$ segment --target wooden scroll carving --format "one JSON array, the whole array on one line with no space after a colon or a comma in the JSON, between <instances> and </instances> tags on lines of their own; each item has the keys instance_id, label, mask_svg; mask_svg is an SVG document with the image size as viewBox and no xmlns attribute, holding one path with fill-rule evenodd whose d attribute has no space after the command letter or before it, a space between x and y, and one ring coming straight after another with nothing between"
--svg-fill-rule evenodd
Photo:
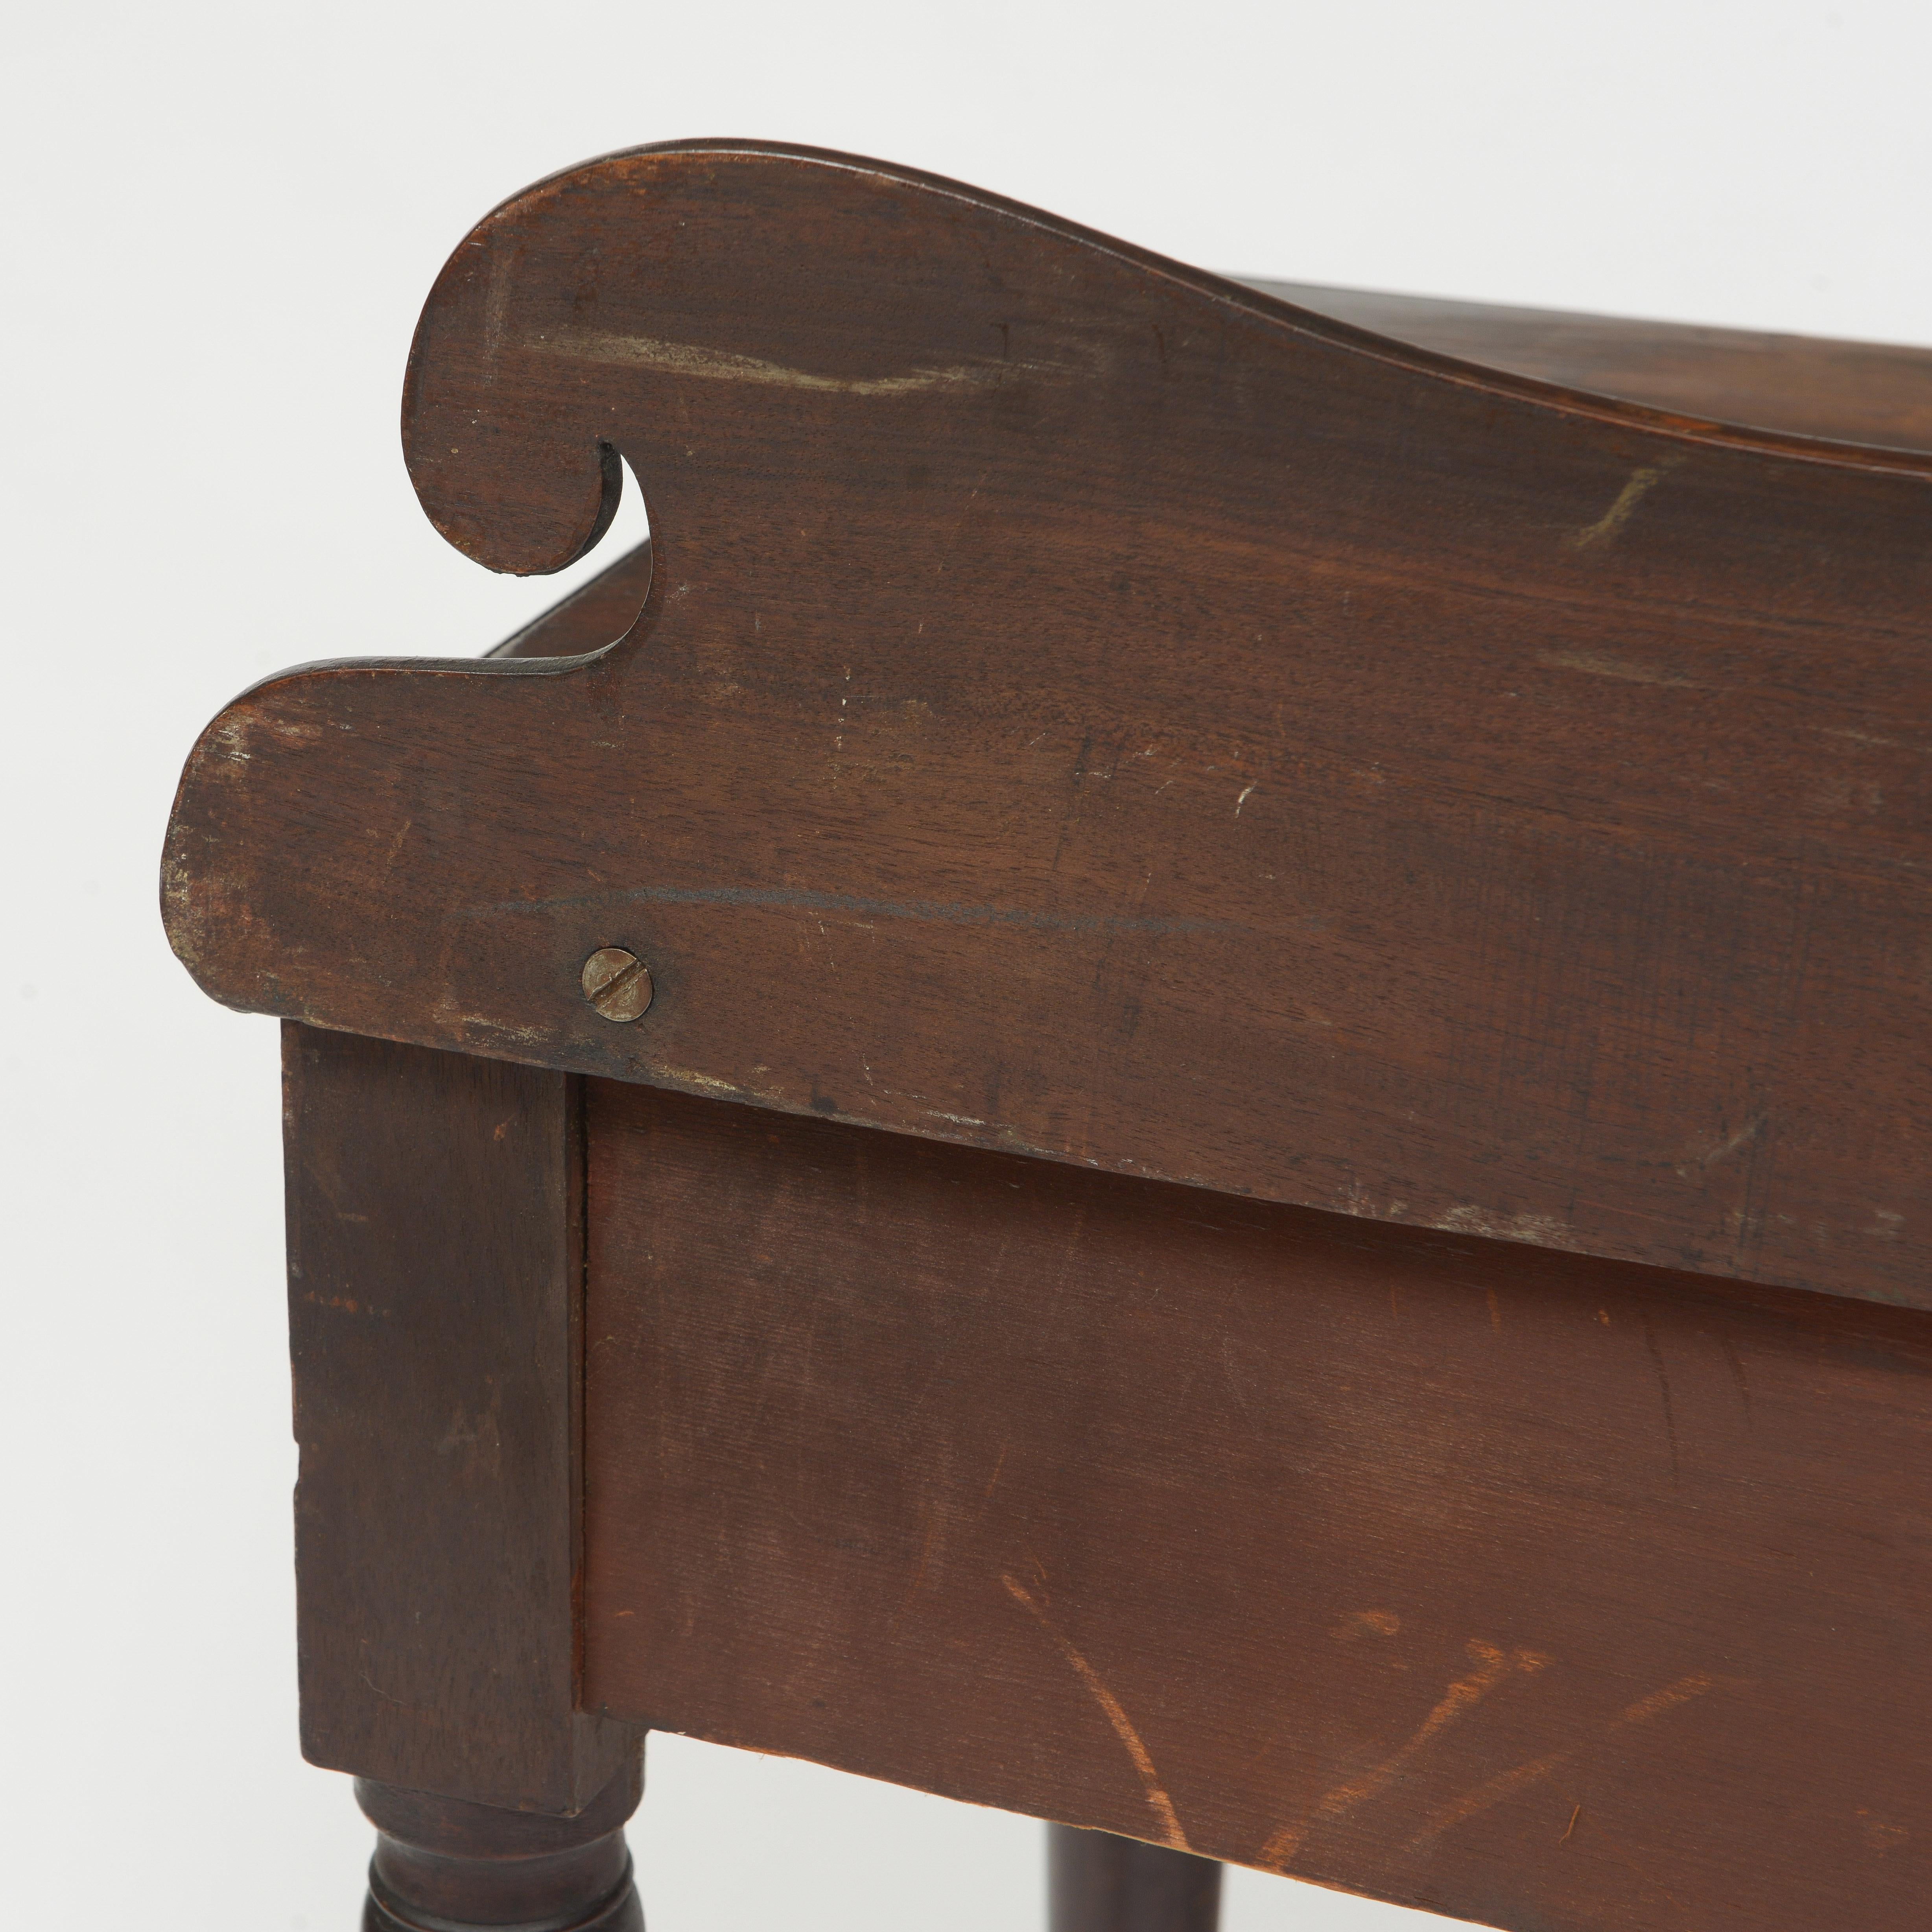
<instances>
[{"instance_id":1,"label":"wooden scroll carving","mask_svg":"<svg viewBox=\"0 0 1932 1932\"><path fill-rule=\"evenodd\" d=\"M436 527L492 569L553 572L596 542L628 460L648 499L656 562L642 616L606 650L564 661L328 663L268 680L218 717L188 764L168 841L164 896L176 950L218 999L312 1023L1392 1220L1931 1306L1927 1026L1932 1016L1932 459L1716 427L1472 369L940 181L824 154L713 143L629 152L555 177L501 207L459 247L430 295L410 362L404 424L411 475ZM606 944L643 956L658 991L643 1021L613 1026L580 997L581 962Z\"/></svg>"}]
</instances>

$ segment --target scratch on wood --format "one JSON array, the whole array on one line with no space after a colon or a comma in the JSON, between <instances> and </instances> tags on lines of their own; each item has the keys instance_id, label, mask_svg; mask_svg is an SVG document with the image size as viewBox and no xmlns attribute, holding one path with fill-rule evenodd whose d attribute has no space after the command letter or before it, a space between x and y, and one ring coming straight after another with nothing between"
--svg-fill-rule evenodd
<instances>
[{"instance_id":1,"label":"scratch on wood","mask_svg":"<svg viewBox=\"0 0 1932 1932\"><path fill-rule=\"evenodd\" d=\"M412 1708L385 1690L370 1678L365 1669L358 1669L358 1675L364 1683L381 1699L400 1709L408 1710Z\"/></svg>"},{"instance_id":2,"label":"scratch on wood","mask_svg":"<svg viewBox=\"0 0 1932 1932\"><path fill-rule=\"evenodd\" d=\"M516 1041L525 1046L541 1045L549 1037L544 1028L514 1025L488 1016L455 1011L448 1000L440 1002L435 1010L435 1018L440 1024L452 1029L482 1033Z\"/></svg>"},{"instance_id":3,"label":"scratch on wood","mask_svg":"<svg viewBox=\"0 0 1932 1932\"><path fill-rule=\"evenodd\" d=\"M361 1679L378 1697L400 1710L420 1714L420 1708L397 1697L376 1682L370 1675L367 1667L367 1655L369 1648L368 1639L360 1640L358 1648L358 1674Z\"/></svg>"},{"instance_id":4,"label":"scratch on wood","mask_svg":"<svg viewBox=\"0 0 1932 1932\"><path fill-rule=\"evenodd\" d=\"M666 1079L697 1089L701 1092L731 1097L741 1097L746 1090L732 1082L691 1070L666 1066L657 1070Z\"/></svg>"},{"instance_id":5,"label":"scratch on wood","mask_svg":"<svg viewBox=\"0 0 1932 1932\"><path fill-rule=\"evenodd\" d=\"M1873 735L1852 730L1820 727L1816 728L1818 735L1840 739L1866 745L1911 750L1922 753L1926 748L1894 738Z\"/></svg>"},{"instance_id":6,"label":"scratch on wood","mask_svg":"<svg viewBox=\"0 0 1932 1932\"><path fill-rule=\"evenodd\" d=\"M1754 1426L1751 1394L1744 1366L1730 1334L1720 1331L1720 1343L1738 1395L1748 1429Z\"/></svg>"},{"instance_id":7,"label":"scratch on wood","mask_svg":"<svg viewBox=\"0 0 1932 1932\"><path fill-rule=\"evenodd\" d=\"M920 1591L944 1537L945 1526L943 1508L935 1503L928 1503L924 1510L926 1523L916 1568L902 1603L902 1610L909 1606Z\"/></svg>"},{"instance_id":8,"label":"scratch on wood","mask_svg":"<svg viewBox=\"0 0 1932 1932\"><path fill-rule=\"evenodd\" d=\"M1478 1204L1466 1203L1451 1209L1446 1215L1426 1225L1451 1233L1468 1233L1570 1251L1578 1251L1578 1244L1569 1228L1555 1216L1529 1213L1508 1215L1494 1213Z\"/></svg>"},{"instance_id":9,"label":"scratch on wood","mask_svg":"<svg viewBox=\"0 0 1932 1932\"><path fill-rule=\"evenodd\" d=\"M1376 1609L1354 1612L1330 1630L1330 1636L1339 1640L1350 1641L1368 1633L1388 1636L1400 1634L1402 1620L1394 1613Z\"/></svg>"},{"instance_id":10,"label":"scratch on wood","mask_svg":"<svg viewBox=\"0 0 1932 1932\"><path fill-rule=\"evenodd\" d=\"M1055 914L1016 908L917 901L898 902L791 888L719 886L706 887L647 886L543 900L512 900L467 908L458 916L472 917L619 904L646 904L826 912L965 926L1010 926L1036 931L1082 934L1145 933L1160 935L1237 933L1247 929L1237 923L1214 920Z\"/></svg>"},{"instance_id":11,"label":"scratch on wood","mask_svg":"<svg viewBox=\"0 0 1932 1932\"><path fill-rule=\"evenodd\" d=\"M1910 1831L1890 1821L1872 1817L1866 1808L1858 1808L1856 1815L1865 1822L1860 1827L1860 1834L1868 1849L1882 1853L1910 1840Z\"/></svg>"},{"instance_id":12,"label":"scratch on wood","mask_svg":"<svg viewBox=\"0 0 1932 1932\"><path fill-rule=\"evenodd\" d=\"M1706 1147L1700 1147L1694 1138L1687 1148L1688 1160L1675 1170L1682 1178L1694 1178L1700 1169L1708 1169L1732 1155L1759 1137L1767 1123L1768 1115L1762 1111L1752 1116L1735 1132Z\"/></svg>"},{"instance_id":13,"label":"scratch on wood","mask_svg":"<svg viewBox=\"0 0 1932 1932\"><path fill-rule=\"evenodd\" d=\"M1674 1408L1666 1366L1652 1326L1646 1318L1642 1325L1646 1346L1652 1358L1658 1380L1664 1417L1670 1448L1671 1478L1673 1488L1679 1484L1680 1469L1678 1445L1674 1419Z\"/></svg>"},{"instance_id":14,"label":"scratch on wood","mask_svg":"<svg viewBox=\"0 0 1932 1932\"><path fill-rule=\"evenodd\" d=\"M1527 1762L1493 1778L1432 1815L1408 1848L1412 1851L1424 1849L1444 1832L1543 1780L1580 1754L1580 1744ZM1720 1680L1701 1672L1688 1676L1631 1704L1602 1726L1598 1735L1604 1738L1649 1721L1710 1691Z\"/></svg>"},{"instance_id":15,"label":"scratch on wood","mask_svg":"<svg viewBox=\"0 0 1932 1932\"><path fill-rule=\"evenodd\" d=\"M1634 471L1610 506L1597 521L1571 534L1567 541L1572 548L1583 549L1609 543L1622 527L1641 500L1675 464L1668 461L1655 465L1640 467Z\"/></svg>"},{"instance_id":16,"label":"scratch on wood","mask_svg":"<svg viewBox=\"0 0 1932 1932\"><path fill-rule=\"evenodd\" d=\"M485 304L483 380L487 385L495 382L507 324L514 250L507 244L494 250L491 257Z\"/></svg>"},{"instance_id":17,"label":"scratch on wood","mask_svg":"<svg viewBox=\"0 0 1932 1932\"><path fill-rule=\"evenodd\" d=\"M1538 652L1537 662L1547 668L1573 670L1619 681L1668 687L1687 687L1692 681L1682 675L1593 652L1565 650Z\"/></svg>"},{"instance_id":18,"label":"scratch on wood","mask_svg":"<svg viewBox=\"0 0 1932 1932\"><path fill-rule=\"evenodd\" d=\"M1766 1123L1766 1116L1761 1113L1753 1117L1746 1124L1704 1157L1704 1165L1709 1166L1733 1153L1760 1133Z\"/></svg>"},{"instance_id":19,"label":"scratch on wood","mask_svg":"<svg viewBox=\"0 0 1932 1932\"><path fill-rule=\"evenodd\" d=\"M1191 1850L1170 1798L1161 1784L1153 1761L1138 1732L1120 1705L1082 1654L1056 1628L1041 1606L1012 1576L1003 1574L1001 1581L1006 1590L1041 1625L1076 1671L1127 1750L1141 1778L1148 1802L1161 1819L1166 1832L1166 1842L1172 1850Z\"/></svg>"},{"instance_id":20,"label":"scratch on wood","mask_svg":"<svg viewBox=\"0 0 1932 1932\"><path fill-rule=\"evenodd\" d=\"M1400 1748L1366 1774L1328 1791L1304 1817L1281 1826L1262 1849L1258 1863L1285 1872L1306 1837L1313 1829L1335 1823L1384 1791L1434 1738L1478 1703L1514 1671L1534 1675L1549 1661L1539 1654L1519 1648L1510 1652L1472 1638L1467 1652L1480 1667L1469 1676L1452 1682L1418 1728Z\"/></svg>"},{"instance_id":21,"label":"scratch on wood","mask_svg":"<svg viewBox=\"0 0 1932 1932\"><path fill-rule=\"evenodd\" d=\"M877 376L837 376L824 375L735 352L646 336L565 327L552 334L527 336L522 346L534 352L579 361L652 368L681 376L878 398L965 386L993 386L1015 374L1061 377L1076 373L1056 364L1025 363L966 363Z\"/></svg>"}]
</instances>

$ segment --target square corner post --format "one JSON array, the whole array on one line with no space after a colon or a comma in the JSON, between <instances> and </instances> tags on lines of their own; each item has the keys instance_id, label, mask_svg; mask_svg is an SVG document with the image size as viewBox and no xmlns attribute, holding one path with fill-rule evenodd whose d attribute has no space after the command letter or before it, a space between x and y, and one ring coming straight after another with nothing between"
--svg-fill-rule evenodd
<instances>
[{"instance_id":1,"label":"square corner post","mask_svg":"<svg viewBox=\"0 0 1932 1932\"><path fill-rule=\"evenodd\" d=\"M612 1928L641 1924L621 1827L641 1794L641 1731L579 1709L578 1604L581 1563L584 1166L580 1081L562 1073L287 1023L283 1029L287 1235L295 1429L300 1448L296 1548L302 1747L312 1763L355 1774L358 1799L379 1828L368 1926L490 1924Z\"/></svg>"}]
</instances>

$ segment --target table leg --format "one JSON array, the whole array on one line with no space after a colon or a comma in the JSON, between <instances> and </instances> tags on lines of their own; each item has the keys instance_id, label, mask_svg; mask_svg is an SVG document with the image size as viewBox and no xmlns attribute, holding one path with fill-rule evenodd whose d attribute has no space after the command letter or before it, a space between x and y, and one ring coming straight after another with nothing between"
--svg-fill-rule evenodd
<instances>
[{"instance_id":1,"label":"table leg","mask_svg":"<svg viewBox=\"0 0 1932 1932\"><path fill-rule=\"evenodd\" d=\"M514 1927L516 1932L643 1932L644 1921L622 1827L642 1795L641 1757L632 1770L620 1774L575 1818L560 1818L433 1796L362 1779L356 1781L356 1798L378 1831L362 1932L465 1932Z\"/></svg>"},{"instance_id":2,"label":"table leg","mask_svg":"<svg viewBox=\"0 0 1932 1932\"><path fill-rule=\"evenodd\" d=\"M1214 1860L1100 1832L1054 1824L1047 1827L1050 1932L1215 1932L1218 1921L1222 1867Z\"/></svg>"}]
</instances>

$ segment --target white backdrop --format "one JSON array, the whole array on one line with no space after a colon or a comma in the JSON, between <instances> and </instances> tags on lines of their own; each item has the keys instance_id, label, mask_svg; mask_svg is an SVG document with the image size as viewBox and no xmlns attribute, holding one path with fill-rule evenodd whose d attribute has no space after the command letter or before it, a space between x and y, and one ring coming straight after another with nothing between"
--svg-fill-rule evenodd
<instances>
[{"instance_id":1,"label":"white backdrop","mask_svg":"<svg viewBox=\"0 0 1932 1932\"><path fill-rule=\"evenodd\" d=\"M443 257L478 215L530 179L606 148L684 135L758 135L861 151L967 179L1191 261L1234 272L1932 343L1932 8L1924 1L1630 0L1614 10L1502 0L1198 5L708 4L96 5L69 0L10 29L4 70L6 650L4 1108L3 1726L7 1923L230 1932L351 1932L369 1838L342 1778L300 1764L295 1727L274 1028L206 1003L168 956L154 909L157 853L175 776L196 730L228 696L268 670L323 655L474 652L555 597L560 581L491 580L434 536L404 479L394 427L404 357L418 307ZM1038 1827L819 1771L668 1739L652 1745L652 1790L634 1830L652 1932L1039 1925ZM1420 1932L1418 1916L1244 1873L1232 1880L1229 1932L1289 1927Z\"/></svg>"}]
</instances>

